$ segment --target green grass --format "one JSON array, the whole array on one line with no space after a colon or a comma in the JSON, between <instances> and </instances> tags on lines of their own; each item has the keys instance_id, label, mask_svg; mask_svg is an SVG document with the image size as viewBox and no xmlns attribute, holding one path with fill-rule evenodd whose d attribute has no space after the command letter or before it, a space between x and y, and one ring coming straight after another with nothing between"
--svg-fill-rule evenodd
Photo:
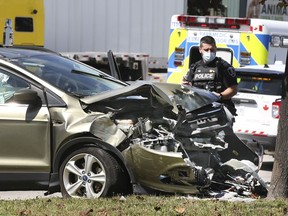
<instances>
[{"instance_id":1,"label":"green grass","mask_svg":"<svg viewBox=\"0 0 288 216\"><path fill-rule=\"evenodd\" d=\"M141 215L145 216L154 215L178 215L217 216L257 215L261 216L272 215L287 215L288 210L288 200L269 200L261 199L251 202L243 202L239 201L233 202L229 201L209 200L196 200L175 196L143 196L131 195L122 200L118 197L94 199L77 199L47 198L23 200L4 200L0 201L0 215L10 216L11 215L55 215L59 216L64 215L75 215L86 216L99 215L103 216L122 215Z\"/></svg>"}]
</instances>

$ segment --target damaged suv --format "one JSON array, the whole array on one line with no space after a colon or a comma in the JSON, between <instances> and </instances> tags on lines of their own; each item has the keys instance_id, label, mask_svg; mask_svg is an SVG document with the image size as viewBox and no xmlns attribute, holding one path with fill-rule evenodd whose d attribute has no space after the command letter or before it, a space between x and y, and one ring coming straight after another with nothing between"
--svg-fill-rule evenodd
<instances>
[{"instance_id":1,"label":"damaged suv","mask_svg":"<svg viewBox=\"0 0 288 216\"><path fill-rule=\"evenodd\" d=\"M206 193L208 191L230 189L242 194L257 194L265 197L268 188L257 174L261 161L258 155L239 140L232 130L233 116L218 101L218 97L207 91L192 87L175 84L140 82L128 84L90 67L52 52L22 48L2 47L0 53L0 119L1 123L0 190L46 190L48 195L61 190L63 197L77 197L92 198L137 192L158 192L188 194Z\"/></svg>"}]
</instances>

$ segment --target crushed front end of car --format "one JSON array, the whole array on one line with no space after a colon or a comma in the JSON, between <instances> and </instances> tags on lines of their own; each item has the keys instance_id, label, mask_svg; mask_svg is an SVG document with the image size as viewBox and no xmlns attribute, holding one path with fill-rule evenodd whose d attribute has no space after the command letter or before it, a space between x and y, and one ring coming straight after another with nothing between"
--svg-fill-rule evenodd
<instances>
[{"instance_id":1,"label":"crushed front end of car","mask_svg":"<svg viewBox=\"0 0 288 216\"><path fill-rule=\"evenodd\" d=\"M163 83L148 83L140 82L116 91L105 92L101 97L91 97L82 100L87 104L86 112L104 112L106 120L96 121L91 128L91 133L114 146L122 153L126 167L129 171L132 184L137 188L153 189L155 191L184 194L192 194L207 193L208 191L223 190L235 191L239 194L247 196L254 195L267 196L267 186L257 174L261 161L258 155L248 147L234 134L232 129L234 118L231 114L222 104L218 103L218 97L211 92L188 86ZM101 121L103 126L98 126Z\"/></svg>"}]
</instances>

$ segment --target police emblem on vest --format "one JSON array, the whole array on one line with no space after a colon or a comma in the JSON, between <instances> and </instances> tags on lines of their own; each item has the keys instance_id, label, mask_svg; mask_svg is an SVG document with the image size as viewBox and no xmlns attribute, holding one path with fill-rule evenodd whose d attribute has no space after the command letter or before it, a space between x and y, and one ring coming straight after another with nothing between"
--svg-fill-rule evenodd
<instances>
[{"instance_id":1,"label":"police emblem on vest","mask_svg":"<svg viewBox=\"0 0 288 216\"><path fill-rule=\"evenodd\" d=\"M220 89L221 88L221 84L219 83L217 81L218 68L216 67L206 67L200 66L198 67L197 67L194 73L194 75L192 83L193 86L208 90L212 91L216 91ZM218 85L220 84L220 86Z\"/></svg>"}]
</instances>

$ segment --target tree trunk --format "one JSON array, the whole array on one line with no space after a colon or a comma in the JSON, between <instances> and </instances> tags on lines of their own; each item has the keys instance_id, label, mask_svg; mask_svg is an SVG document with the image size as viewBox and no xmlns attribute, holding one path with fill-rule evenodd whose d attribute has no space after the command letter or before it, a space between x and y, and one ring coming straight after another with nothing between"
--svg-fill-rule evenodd
<instances>
[{"instance_id":1,"label":"tree trunk","mask_svg":"<svg viewBox=\"0 0 288 216\"><path fill-rule=\"evenodd\" d=\"M267 198L269 199L280 198L288 198L288 164L287 160L288 154L288 93L288 85L287 87L288 79L288 51L287 49L286 63L285 74L285 78L283 81L283 85L282 101L280 109L280 118L278 124L278 131L277 135L276 144L272 174L271 184L269 190Z\"/></svg>"}]
</instances>

